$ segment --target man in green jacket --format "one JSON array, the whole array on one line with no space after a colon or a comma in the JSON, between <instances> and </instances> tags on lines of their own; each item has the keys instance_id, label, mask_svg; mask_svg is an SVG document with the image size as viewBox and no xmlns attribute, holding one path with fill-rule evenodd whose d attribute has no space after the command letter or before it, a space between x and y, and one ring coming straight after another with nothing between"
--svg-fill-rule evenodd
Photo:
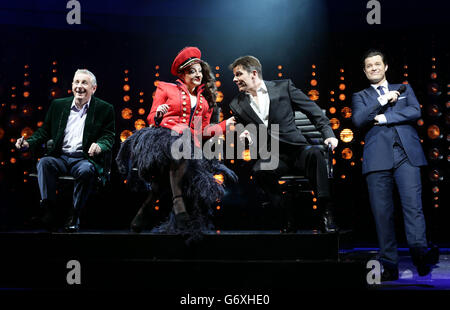
<instances>
[{"instance_id":1,"label":"man in green jacket","mask_svg":"<svg viewBox=\"0 0 450 310\"><path fill-rule=\"evenodd\" d=\"M75 72L72 85L73 97L54 99L45 117L43 125L27 140L22 137L17 140L16 147L21 150L29 149L33 150L49 140L53 140L53 144L49 149L46 156L42 158L37 165L38 179L41 197L41 205L46 213L42 218L43 225L50 230L57 229L55 218L56 184L59 175L72 175L75 179L73 197L73 207L63 229L68 232L75 232L79 230L79 217L80 211L85 204L95 182L96 176L102 176L103 168L104 152L111 151L114 142L115 132L115 124L114 109L112 105L100 99L93 96L97 88L97 83L94 74L85 69L80 69Z\"/></svg>"}]
</instances>

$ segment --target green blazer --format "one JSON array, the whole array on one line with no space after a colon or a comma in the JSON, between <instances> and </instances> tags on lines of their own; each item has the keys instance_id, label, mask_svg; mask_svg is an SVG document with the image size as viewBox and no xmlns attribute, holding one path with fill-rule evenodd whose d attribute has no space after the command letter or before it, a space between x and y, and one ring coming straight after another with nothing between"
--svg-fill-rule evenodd
<instances>
[{"instance_id":1,"label":"green blazer","mask_svg":"<svg viewBox=\"0 0 450 310\"><path fill-rule=\"evenodd\" d=\"M104 157L104 152L111 151L115 138L115 122L114 109L112 105L92 95L85 122L82 145L84 157L93 163L99 175L103 177ZM32 151L46 142L51 139L53 140L53 146L48 150L47 155L57 157L61 155L62 151L62 145L64 137L64 133L70 112L70 108L74 97L61 98L53 100L46 115L43 125L27 140ZM92 143L97 143L103 152L93 157L88 156L88 151Z\"/></svg>"}]
</instances>

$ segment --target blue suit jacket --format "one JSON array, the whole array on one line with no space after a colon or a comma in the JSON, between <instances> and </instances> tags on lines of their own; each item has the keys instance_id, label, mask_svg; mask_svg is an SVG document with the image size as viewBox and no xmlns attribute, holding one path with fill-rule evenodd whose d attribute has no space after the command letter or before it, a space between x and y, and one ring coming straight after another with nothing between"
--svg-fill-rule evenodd
<instances>
[{"instance_id":1,"label":"blue suit jacket","mask_svg":"<svg viewBox=\"0 0 450 310\"><path fill-rule=\"evenodd\" d=\"M420 118L421 113L419 104L411 87L406 84L406 91L401 94L397 102L392 105L388 103L385 107L381 106L377 99L379 95L375 89L371 87L353 94L352 102L353 110L352 121L356 127L368 130L364 140L365 142L363 156L362 173L365 174L373 171L388 170L393 168L393 147L395 132L396 129L403 147L411 164L415 166L422 166L427 164L420 142L418 135L413 125L416 120ZM374 117L378 114L384 114L388 124L374 126ZM389 90L397 90L401 84L388 84Z\"/></svg>"}]
</instances>

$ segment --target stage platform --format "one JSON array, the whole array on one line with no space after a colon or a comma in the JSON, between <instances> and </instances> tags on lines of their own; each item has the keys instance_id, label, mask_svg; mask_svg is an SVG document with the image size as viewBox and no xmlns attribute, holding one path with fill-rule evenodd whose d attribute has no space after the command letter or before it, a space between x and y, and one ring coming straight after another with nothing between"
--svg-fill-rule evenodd
<instances>
[{"instance_id":1,"label":"stage platform","mask_svg":"<svg viewBox=\"0 0 450 310\"><path fill-rule=\"evenodd\" d=\"M337 289L367 289L365 261L347 259L342 260L340 256L340 243L351 233L347 231L336 234L327 234L314 231L300 231L296 233L282 234L278 231L215 231L205 232L203 240L187 245L183 236L150 233L146 232L137 234L126 231L90 231L84 230L78 233L50 233L42 231L13 231L0 233L1 256L0 261L0 287L13 290L34 289L46 290L97 289L155 289L159 290L184 289ZM67 267L68 262L75 260L78 265L81 284L68 284L67 279L68 274L75 269L74 265Z\"/></svg>"}]
</instances>

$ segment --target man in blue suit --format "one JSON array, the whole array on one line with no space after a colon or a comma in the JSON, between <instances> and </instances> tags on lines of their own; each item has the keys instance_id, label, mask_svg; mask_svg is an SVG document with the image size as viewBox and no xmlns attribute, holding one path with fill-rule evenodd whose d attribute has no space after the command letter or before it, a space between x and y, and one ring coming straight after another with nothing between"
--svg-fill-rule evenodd
<instances>
[{"instance_id":1,"label":"man in blue suit","mask_svg":"<svg viewBox=\"0 0 450 310\"><path fill-rule=\"evenodd\" d=\"M412 89L409 85L389 84L386 79L386 73L388 66L384 54L376 50L369 50L364 57L364 72L371 85L369 88L353 94L353 122L356 127L366 129L362 168L362 172L365 176L368 186L370 202L375 221L380 251L379 256L384 268L381 281L398 280L398 256L394 225L394 214L393 191L395 182L399 193L403 212L406 235L412 258L420 276L430 273L430 264L436 261L438 254L434 251L427 251L426 229L424 216L422 211L420 166L427 164L418 135L413 126L414 122L421 117L420 107Z\"/></svg>"}]
</instances>

